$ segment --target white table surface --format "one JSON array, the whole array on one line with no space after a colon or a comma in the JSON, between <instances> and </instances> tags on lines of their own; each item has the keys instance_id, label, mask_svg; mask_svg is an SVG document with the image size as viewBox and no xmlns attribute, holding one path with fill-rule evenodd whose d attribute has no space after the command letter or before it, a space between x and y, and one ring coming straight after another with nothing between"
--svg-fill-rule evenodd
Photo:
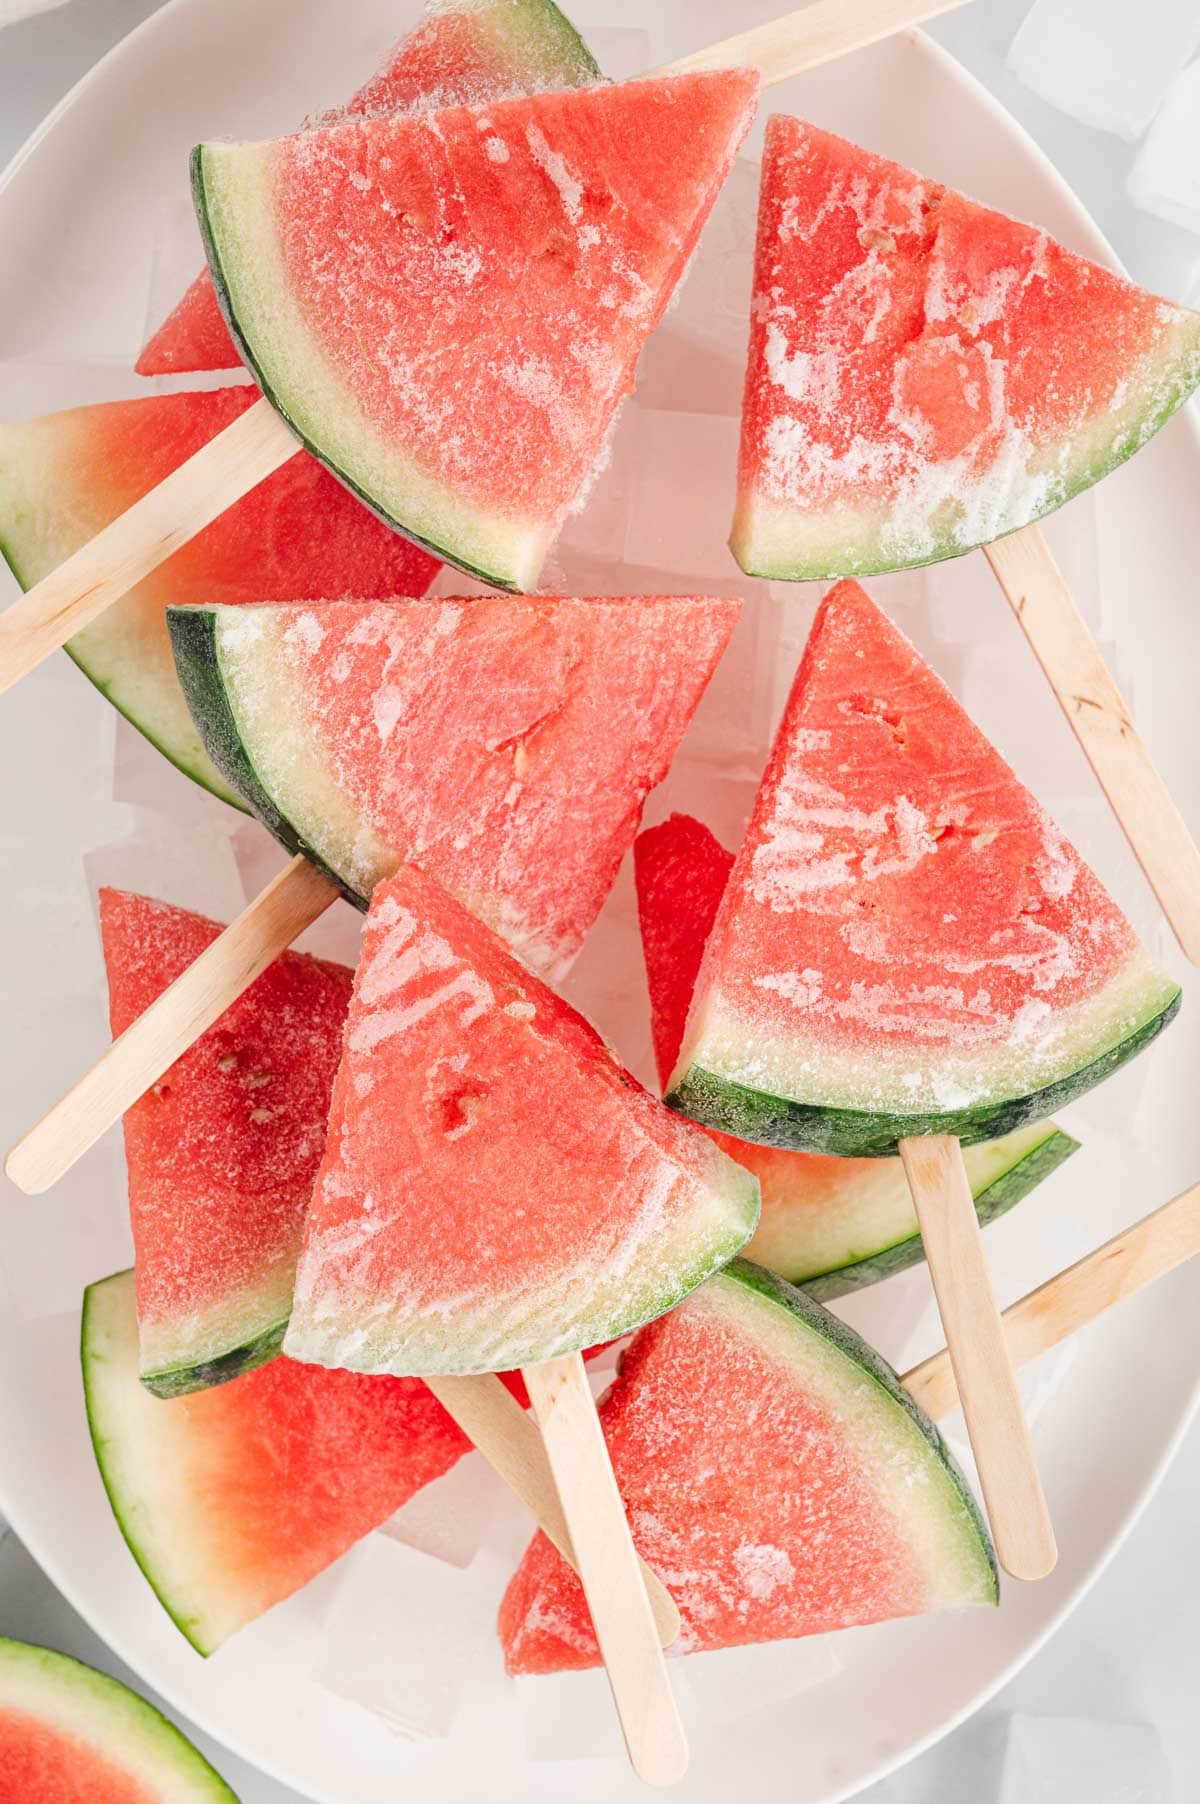
<instances>
[{"instance_id":1,"label":"white table surface","mask_svg":"<svg viewBox=\"0 0 1200 1804\"><path fill-rule=\"evenodd\" d=\"M1132 1788L1108 1794L1114 1804L1191 1804L1200 1798L1200 1736L1196 1735L1200 1659L1194 1627L1200 1596L1200 1565L1195 1556L1196 1500L1200 1493L1200 1433L1193 1431L1156 1499L1106 1574L1060 1633L996 1699L958 1732L894 1778L864 1793L864 1804L1043 1804L1023 1786L1001 1792L1003 1726L1014 1713L1146 1725L1160 1736L1168 1779L1147 1770ZM939 23L934 32L1025 124L1074 187L1137 280L1169 296L1200 305L1200 239L1136 211L1123 195L1131 149L1121 142L1077 125L1023 89L1003 66L1003 55L1027 7L1027 0L979 0ZM154 9L159 0L73 0L70 5L0 31L0 167L72 84L106 51ZM10 1533L0 1540L0 1633L61 1648L146 1690L67 1605ZM298 1804L297 1796L230 1756L184 1721L184 1726L247 1804ZM1072 1783L1069 1765L1054 1784L1054 1804L1097 1804L1094 1786ZM1197 0L1174 0L1189 10Z\"/></svg>"}]
</instances>

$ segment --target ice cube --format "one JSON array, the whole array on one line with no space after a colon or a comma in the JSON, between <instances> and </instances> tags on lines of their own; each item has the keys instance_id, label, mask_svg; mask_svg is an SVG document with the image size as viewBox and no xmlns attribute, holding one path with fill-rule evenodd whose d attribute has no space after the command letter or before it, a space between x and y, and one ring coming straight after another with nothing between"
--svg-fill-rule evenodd
<instances>
[{"instance_id":1,"label":"ice cube","mask_svg":"<svg viewBox=\"0 0 1200 1804\"><path fill-rule=\"evenodd\" d=\"M729 417L645 409L639 415L633 486L625 545L626 561L662 572L665 582L710 584L713 593L726 593L738 578L738 569L726 544L734 503L738 442L738 423Z\"/></svg>"},{"instance_id":2,"label":"ice cube","mask_svg":"<svg viewBox=\"0 0 1200 1804\"><path fill-rule=\"evenodd\" d=\"M1035 0L1010 47L1007 60L1012 71L1032 92L1083 124L1136 142L1154 118L1173 78L1200 45L1200 10L1173 0L1143 0L1136 6L1125 0Z\"/></svg>"},{"instance_id":3,"label":"ice cube","mask_svg":"<svg viewBox=\"0 0 1200 1804\"><path fill-rule=\"evenodd\" d=\"M471 1452L441 1477L423 1488L384 1524L379 1532L428 1556L463 1570L470 1566L478 1554L502 1497L507 1495L507 1487L478 1452Z\"/></svg>"},{"instance_id":4,"label":"ice cube","mask_svg":"<svg viewBox=\"0 0 1200 1804\"><path fill-rule=\"evenodd\" d=\"M747 350L760 173L758 164L744 157L736 160L711 212L680 290L673 323L692 340L712 346L743 369Z\"/></svg>"},{"instance_id":5,"label":"ice cube","mask_svg":"<svg viewBox=\"0 0 1200 1804\"><path fill-rule=\"evenodd\" d=\"M95 847L84 855L83 863L94 904L97 891L106 886L148 895L221 921L231 920L242 910L244 899L229 826L220 818L205 825L192 821L182 835L172 822L164 822L153 814L136 812L129 832L121 839Z\"/></svg>"},{"instance_id":6,"label":"ice cube","mask_svg":"<svg viewBox=\"0 0 1200 1804\"><path fill-rule=\"evenodd\" d=\"M112 792L114 801L168 814L180 834L197 826L204 829L235 824L228 804L182 774L150 741L122 715L116 721L113 761Z\"/></svg>"},{"instance_id":7,"label":"ice cube","mask_svg":"<svg viewBox=\"0 0 1200 1804\"><path fill-rule=\"evenodd\" d=\"M763 1711L780 1712L803 1693L833 1678L842 1666L834 1636L814 1636L805 1638L687 1655L685 1663L686 1678L701 1720L709 1729L743 1723ZM673 1682L681 1668L674 1664L670 1670Z\"/></svg>"},{"instance_id":8,"label":"ice cube","mask_svg":"<svg viewBox=\"0 0 1200 1804\"><path fill-rule=\"evenodd\" d=\"M599 1669L519 1678L515 1681L516 1698L523 1720L527 1758L537 1763L610 1758L615 1762L622 1758L621 1736L605 1675Z\"/></svg>"},{"instance_id":9,"label":"ice cube","mask_svg":"<svg viewBox=\"0 0 1200 1804\"><path fill-rule=\"evenodd\" d=\"M1137 206L1200 235L1200 60L1178 73L1139 151L1127 181L1127 193Z\"/></svg>"},{"instance_id":10,"label":"ice cube","mask_svg":"<svg viewBox=\"0 0 1200 1804\"><path fill-rule=\"evenodd\" d=\"M1062 1716L1041 1717L1019 1712L1010 1718L995 1804L1062 1804L1063 1799L1086 1799L1088 1804L1169 1804L1172 1786L1161 1737L1151 1725Z\"/></svg>"}]
</instances>

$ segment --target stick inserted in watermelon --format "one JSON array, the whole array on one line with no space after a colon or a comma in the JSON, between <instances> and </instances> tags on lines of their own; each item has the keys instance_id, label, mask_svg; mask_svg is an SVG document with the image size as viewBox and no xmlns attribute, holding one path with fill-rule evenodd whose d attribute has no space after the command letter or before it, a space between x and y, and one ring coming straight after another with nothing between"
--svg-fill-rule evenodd
<instances>
[{"instance_id":1,"label":"stick inserted in watermelon","mask_svg":"<svg viewBox=\"0 0 1200 1804\"><path fill-rule=\"evenodd\" d=\"M323 115L319 123L331 124L343 117L400 113L482 103L509 95L559 87L579 87L600 79L600 72L580 36L550 0L429 0L422 20L346 105ZM205 268L143 349L136 368L144 376L238 367L240 361Z\"/></svg>"},{"instance_id":2,"label":"stick inserted in watermelon","mask_svg":"<svg viewBox=\"0 0 1200 1804\"><path fill-rule=\"evenodd\" d=\"M1200 850L1170 796L1039 531L1031 524L1129 458L1170 417L1200 380L1200 315L1172 305L1055 243L1048 235L802 121L777 115L768 124L763 164L753 307L732 549L747 573L798 580L845 576L928 563L981 545L1186 954L1200 963Z\"/></svg>"},{"instance_id":3,"label":"stick inserted in watermelon","mask_svg":"<svg viewBox=\"0 0 1200 1804\"><path fill-rule=\"evenodd\" d=\"M968 1488L936 1431L882 1360L859 1337L816 1303L761 1268L739 1259L667 1316L641 1330L599 1412L636 1540L657 1569L668 1575L683 1620L678 1653L797 1637L944 1608L997 1602L997 1576L987 1534ZM594 1666L597 1656L578 1580L540 1536L531 1544L503 1599L499 1623L507 1668L515 1674Z\"/></svg>"},{"instance_id":4,"label":"stick inserted in watermelon","mask_svg":"<svg viewBox=\"0 0 1200 1804\"><path fill-rule=\"evenodd\" d=\"M876 1282L920 1261L923 1254L912 1198L898 1158L853 1159L760 1145L713 1132L724 1149L760 1179L763 1217L745 1253L824 1302ZM635 844L635 876L658 1071L664 1085L674 1070L701 956L734 860L704 825L686 816L676 815L641 834ZM1050 1121L1024 1126L1000 1139L967 1147L964 1158L981 1226L1004 1215L1077 1149L1078 1143Z\"/></svg>"},{"instance_id":5,"label":"stick inserted in watermelon","mask_svg":"<svg viewBox=\"0 0 1200 1804\"><path fill-rule=\"evenodd\" d=\"M0 1637L0 1793L8 1804L63 1804L73 1800L95 1800L97 1804L239 1804L235 1795L205 1758L160 1711L115 1679L57 1651Z\"/></svg>"},{"instance_id":6,"label":"stick inserted in watermelon","mask_svg":"<svg viewBox=\"0 0 1200 1804\"><path fill-rule=\"evenodd\" d=\"M271 599L311 600L327 594L373 598L396 594L422 595L438 568L436 561L373 518L310 457L296 456L140 581L109 610L67 643L69 654L113 704L180 769L224 799L243 805L206 755L179 688L166 630L166 604L217 603L228 605ZM0 425L0 553L24 588L31 587L249 408L256 396L244 387L165 395L77 408L23 423Z\"/></svg>"}]
</instances>

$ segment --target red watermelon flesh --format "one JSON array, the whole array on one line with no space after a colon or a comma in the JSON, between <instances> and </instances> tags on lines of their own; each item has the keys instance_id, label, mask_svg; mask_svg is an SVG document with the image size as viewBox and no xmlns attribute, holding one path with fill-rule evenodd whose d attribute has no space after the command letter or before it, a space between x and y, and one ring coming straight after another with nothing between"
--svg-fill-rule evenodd
<instances>
[{"instance_id":1,"label":"red watermelon flesh","mask_svg":"<svg viewBox=\"0 0 1200 1804\"><path fill-rule=\"evenodd\" d=\"M341 118L479 103L511 93L531 92L540 88L585 85L600 74L581 39L550 0L461 0L456 4L430 6L420 24L396 48L381 68L342 107L323 114L317 123L330 124ZM239 367L240 359L220 310L209 273L205 268L144 347L135 368L145 376Z\"/></svg>"},{"instance_id":2,"label":"red watermelon flesh","mask_svg":"<svg viewBox=\"0 0 1200 1804\"><path fill-rule=\"evenodd\" d=\"M526 961L547 975L565 972L610 890L650 789L662 779L737 619L739 603L705 597L503 598L172 612L170 626L183 679L212 757L279 838L318 860L362 902L402 859L419 863L514 945Z\"/></svg>"},{"instance_id":3,"label":"red watermelon flesh","mask_svg":"<svg viewBox=\"0 0 1200 1804\"><path fill-rule=\"evenodd\" d=\"M633 848L639 922L650 1000L653 1045L660 1082L665 1087L677 1061L698 969L734 860L707 827L691 817L673 813L668 820L639 834Z\"/></svg>"},{"instance_id":4,"label":"red watermelon flesh","mask_svg":"<svg viewBox=\"0 0 1200 1804\"><path fill-rule=\"evenodd\" d=\"M815 1303L744 1259L637 1335L599 1412L638 1551L663 1578L679 1606L683 1628L673 1654L805 1636L946 1607L995 1602L996 1582L987 1536L969 1493L932 1427L865 1343ZM499 1628L507 1669L516 1675L588 1667L599 1661L582 1587L540 1532L527 1551L500 1605Z\"/></svg>"},{"instance_id":5,"label":"red watermelon flesh","mask_svg":"<svg viewBox=\"0 0 1200 1804\"><path fill-rule=\"evenodd\" d=\"M168 603L212 602L233 605L266 598L303 600L328 594L366 597L423 594L437 568L435 560L379 523L311 458L300 453L175 553L68 644L67 649L102 692L179 767L227 800L238 801L206 755L180 690L167 635L165 609ZM166 395L84 407L0 428L0 552L27 589L159 482L252 404L255 392L246 386L201 393Z\"/></svg>"},{"instance_id":6,"label":"red watermelon flesh","mask_svg":"<svg viewBox=\"0 0 1200 1804\"><path fill-rule=\"evenodd\" d=\"M742 1138L835 1153L890 1153L905 1132L952 1132L967 1140L989 1139L1034 1120L1095 1082L1157 1033L1177 1007L1178 987L1156 967L1101 884L916 652L856 584L843 582L822 602L701 967L670 1100L693 1116Z\"/></svg>"},{"instance_id":7,"label":"red watermelon flesh","mask_svg":"<svg viewBox=\"0 0 1200 1804\"><path fill-rule=\"evenodd\" d=\"M743 568L755 574L801 579L859 574L951 557L1041 517L1099 478L1143 445L1200 380L1200 318L1067 251L1040 231L799 120L777 116L769 121L764 158L737 507L731 544Z\"/></svg>"},{"instance_id":8,"label":"red watermelon flesh","mask_svg":"<svg viewBox=\"0 0 1200 1804\"><path fill-rule=\"evenodd\" d=\"M134 1245L143 1383L163 1397L229 1379L277 1353L289 1309L305 1214L320 1159L352 981L350 970L289 951L280 957L123 1117ZM221 925L151 898L105 889L99 898L113 1037L121 1033L218 937Z\"/></svg>"},{"instance_id":9,"label":"red watermelon flesh","mask_svg":"<svg viewBox=\"0 0 1200 1804\"><path fill-rule=\"evenodd\" d=\"M751 1233L758 1211L757 1184L701 1134L666 1111L625 1073L585 1020L518 963L494 934L416 867L404 867L373 894L333 1100L325 1158L314 1188L285 1350L310 1362L405 1374L487 1371L539 1362L617 1336L663 1310L727 1261Z\"/></svg>"},{"instance_id":10,"label":"red watermelon flesh","mask_svg":"<svg viewBox=\"0 0 1200 1804\"><path fill-rule=\"evenodd\" d=\"M326 130L255 145L205 144L193 159L198 206L222 302L252 372L309 446L386 518L463 568L509 589L532 587L563 518L586 487L644 342L675 288L756 108L759 80L752 70L724 70L554 93L413 116L351 120Z\"/></svg>"}]
</instances>

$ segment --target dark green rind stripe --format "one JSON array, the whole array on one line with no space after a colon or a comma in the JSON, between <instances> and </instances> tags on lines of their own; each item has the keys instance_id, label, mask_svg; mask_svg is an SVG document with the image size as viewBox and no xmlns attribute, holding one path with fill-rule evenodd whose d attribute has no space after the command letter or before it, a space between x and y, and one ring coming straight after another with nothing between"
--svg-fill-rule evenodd
<instances>
[{"instance_id":1,"label":"dark green rind stripe","mask_svg":"<svg viewBox=\"0 0 1200 1804\"><path fill-rule=\"evenodd\" d=\"M140 1383L157 1398L168 1399L193 1393L229 1382L270 1362L279 1354L289 1320L285 1317L258 1336L209 1360L152 1373L141 1375Z\"/></svg>"},{"instance_id":2,"label":"dark green rind stripe","mask_svg":"<svg viewBox=\"0 0 1200 1804\"><path fill-rule=\"evenodd\" d=\"M179 680L197 729L212 762L271 833L289 852L302 854L321 870L353 905L364 911L370 901L356 892L308 844L289 819L282 815L268 791L264 788L247 753L230 706L216 646L216 616L212 610L199 607L168 608L167 621Z\"/></svg>"},{"instance_id":3,"label":"dark green rind stripe","mask_svg":"<svg viewBox=\"0 0 1200 1804\"><path fill-rule=\"evenodd\" d=\"M464 560L460 555L419 534L384 509L355 479L334 462L306 434L261 369L251 344L241 330L224 275L219 246L209 217L204 172L204 145L197 145L191 154L191 180L193 197L217 300L239 354L266 398L294 432L299 442L382 522L435 557L491 586L516 593L520 584Z\"/></svg>"},{"instance_id":4,"label":"dark green rind stripe","mask_svg":"<svg viewBox=\"0 0 1200 1804\"><path fill-rule=\"evenodd\" d=\"M965 1145L1002 1137L1056 1112L1102 1081L1150 1043L1177 1014L1182 996L1178 989L1161 1010L1125 1038L1077 1070L1032 1093L957 1110L909 1115L848 1110L774 1096L736 1083L694 1064L665 1098L667 1105L702 1125L751 1142L793 1150L852 1157L880 1157L896 1155L900 1139L929 1135L954 1135Z\"/></svg>"},{"instance_id":5,"label":"dark green rind stripe","mask_svg":"<svg viewBox=\"0 0 1200 1804\"><path fill-rule=\"evenodd\" d=\"M1079 1142L1057 1128L1049 1136L991 1182L974 1197L979 1226L985 1227L1010 1211L1079 1148ZM921 1236L916 1234L844 1267L808 1277L797 1272L783 1275L817 1301L827 1302L879 1282L924 1260Z\"/></svg>"},{"instance_id":6,"label":"dark green rind stripe","mask_svg":"<svg viewBox=\"0 0 1200 1804\"><path fill-rule=\"evenodd\" d=\"M94 1293L133 1274L125 1271L87 1287L83 1299L80 1348L85 1407L96 1462L115 1521L136 1564L170 1619L198 1653L207 1658L214 1650L214 1644L208 1642L198 1618L181 1613L146 1557L127 1519L127 1501L116 1485L109 1458L110 1444L99 1427L99 1368L107 1363L107 1355L92 1344L91 1319ZM119 1463L123 1450L119 1445L113 1447L114 1463Z\"/></svg>"},{"instance_id":7,"label":"dark green rind stripe","mask_svg":"<svg viewBox=\"0 0 1200 1804\"><path fill-rule=\"evenodd\" d=\"M999 1601L999 1571L991 1540L973 1493L934 1423L924 1413L886 1361L854 1330L812 1298L776 1274L739 1257L721 1274L776 1304L809 1331L821 1336L858 1367L898 1405L919 1429L948 1474L977 1537L982 1561L990 1572L992 1603Z\"/></svg>"}]
</instances>

